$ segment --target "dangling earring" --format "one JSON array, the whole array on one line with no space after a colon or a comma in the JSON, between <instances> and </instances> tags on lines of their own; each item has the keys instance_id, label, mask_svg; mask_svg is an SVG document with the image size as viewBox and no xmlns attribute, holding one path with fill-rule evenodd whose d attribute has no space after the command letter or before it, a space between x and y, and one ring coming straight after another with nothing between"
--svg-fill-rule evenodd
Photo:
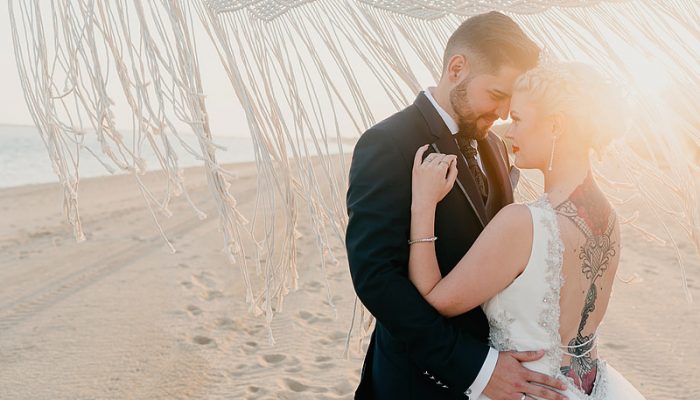
<instances>
[{"instance_id":1,"label":"dangling earring","mask_svg":"<svg viewBox=\"0 0 700 400\"><path fill-rule=\"evenodd\" d=\"M548 171L552 171L552 168L554 156L556 141L558 137L557 136L553 136L552 139L552 145L549 163L548 170Z\"/></svg>"}]
</instances>

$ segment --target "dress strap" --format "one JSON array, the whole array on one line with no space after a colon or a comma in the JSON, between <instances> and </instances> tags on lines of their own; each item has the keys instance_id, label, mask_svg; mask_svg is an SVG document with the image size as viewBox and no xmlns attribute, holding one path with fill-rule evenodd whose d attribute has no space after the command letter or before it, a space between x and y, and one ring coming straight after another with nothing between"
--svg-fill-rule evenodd
<instances>
[{"instance_id":1,"label":"dress strap","mask_svg":"<svg viewBox=\"0 0 700 400\"><path fill-rule=\"evenodd\" d=\"M596 340L598 336L596 331L591 337L591 338L577 345L560 345L560 348L562 348L562 354L564 354L574 358L582 358L586 356L592 352L597 346L597 342ZM567 351L569 349L574 349L583 347L588 345L595 341L596 341L590 348L583 353L579 354L574 354Z\"/></svg>"}]
</instances>

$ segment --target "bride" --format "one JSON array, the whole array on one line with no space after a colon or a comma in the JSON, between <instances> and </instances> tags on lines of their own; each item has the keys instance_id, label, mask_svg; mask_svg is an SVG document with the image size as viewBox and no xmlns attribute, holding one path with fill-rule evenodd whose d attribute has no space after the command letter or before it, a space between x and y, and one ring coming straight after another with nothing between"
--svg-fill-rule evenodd
<instances>
[{"instance_id":1,"label":"bride","mask_svg":"<svg viewBox=\"0 0 700 400\"><path fill-rule=\"evenodd\" d=\"M616 93L597 71L581 63L561 63L538 67L525 73L516 82L511 103L512 126L506 136L512 141L516 167L541 170L544 175L544 194L536 201L526 204L512 204L502 209L491 221L468 252L447 276L441 277L435 250L441 243L420 238L433 238L436 205L451 189L457 176L456 155L432 154L422 160L428 146L421 147L416 154L412 178L411 241L409 267L410 279L427 301L444 316L451 317L481 306L489 321L491 346L500 351L544 350L544 358L523 365L530 369L556 377L567 383L567 389L562 393L570 399L643 399L642 395L624 378L600 357L597 350L597 330L606 312L620 256L620 230L615 211L592 177L589 155L594 150L600 152L622 128L617 108ZM529 398L522 393L513 393L513 399Z\"/></svg>"}]
</instances>

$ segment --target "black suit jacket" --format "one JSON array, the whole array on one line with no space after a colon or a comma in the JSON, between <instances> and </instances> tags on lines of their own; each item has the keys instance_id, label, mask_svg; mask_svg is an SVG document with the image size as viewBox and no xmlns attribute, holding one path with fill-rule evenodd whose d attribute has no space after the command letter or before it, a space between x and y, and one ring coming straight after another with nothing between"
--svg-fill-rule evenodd
<instances>
[{"instance_id":1,"label":"black suit jacket","mask_svg":"<svg viewBox=\"0 0 700 400\"><path fill-rule=\"evenodd\" d=\"M426 302L408 278L408 270L412 166L415 153L420 146L431 143L431 151L458 155L458 178L455 186L437 206L435 227L437 259L444 277L465 254L493 215L513 200L507 152L502 140L492 133L477 144L489 185L489 197L485 205L479 194L475 183L451 133L428 98L421 92L412 105L377 124L363 134L356 145L350 170L347 203L349 219L346 235L346 244L353 285L360 300L377 319L365 360L356 398L389 398L412 399L469 398L465 393L478 374L488 353L488 323L481 309L477 308L449 320L443 317Z\"/></svg>"}]
</instances>

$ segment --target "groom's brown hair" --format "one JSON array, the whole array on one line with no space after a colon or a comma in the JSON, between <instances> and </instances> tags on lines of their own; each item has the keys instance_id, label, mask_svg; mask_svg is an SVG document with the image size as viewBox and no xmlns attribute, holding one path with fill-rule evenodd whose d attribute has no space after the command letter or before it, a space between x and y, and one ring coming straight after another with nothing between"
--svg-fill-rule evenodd
<instances>
[{"instance_id":1,"label":"groom's brown hair","mask_svg":"<svg viewBox=\"0 0 700 400\"><path fill-rule=\"evenodd\" d=\"M460 54L465 55L473 66L482 72L494 72L504 65L508 65L523 71L534 68L537 64L540 53L540 47L530 39L515 21L500 12L494 11L473 16L464 21L453 33L447 43L443 58L443 73L451 57Z\"/></svg>"}]
</instances>

